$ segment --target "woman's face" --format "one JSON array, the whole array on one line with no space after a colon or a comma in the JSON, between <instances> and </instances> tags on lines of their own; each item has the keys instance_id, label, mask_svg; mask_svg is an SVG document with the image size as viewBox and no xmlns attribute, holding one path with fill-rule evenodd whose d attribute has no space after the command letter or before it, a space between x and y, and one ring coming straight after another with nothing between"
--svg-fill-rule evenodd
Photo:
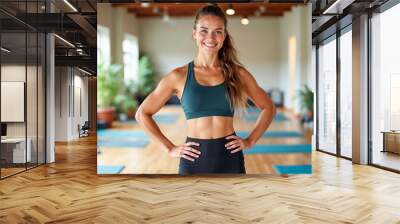
<instances>
[{"instance_id":1,"label":"woman's face","mask_svg":"<svg viewBox=\"0 0 400 224\"><path fill-rule=\"evenodd\" d=\"M218 53L219 49L221 49L223 45L225 37L225 28L223 19L216 16L210 15L206 15L200 17L197 22L196 27L192 32L193 37L199 50L205 52L205 53L216 54Z\"/></svg>"}]
</instances>

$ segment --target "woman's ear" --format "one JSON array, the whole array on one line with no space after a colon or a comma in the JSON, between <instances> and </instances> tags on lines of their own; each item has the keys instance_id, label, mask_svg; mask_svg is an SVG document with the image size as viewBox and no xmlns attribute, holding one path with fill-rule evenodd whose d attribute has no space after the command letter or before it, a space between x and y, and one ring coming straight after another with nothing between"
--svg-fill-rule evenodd
<instances>
[{"instance_id":1,"label":"woman's ear","mask_svg":"<svg viewBox=\"0 0 400 224\"><path fill-rule=\"evenodd\" d=\"M193 27L192 32L192 36L193 40L196 40L195 33L196 35L196 31Z\"/></svg>"}]
</instances>

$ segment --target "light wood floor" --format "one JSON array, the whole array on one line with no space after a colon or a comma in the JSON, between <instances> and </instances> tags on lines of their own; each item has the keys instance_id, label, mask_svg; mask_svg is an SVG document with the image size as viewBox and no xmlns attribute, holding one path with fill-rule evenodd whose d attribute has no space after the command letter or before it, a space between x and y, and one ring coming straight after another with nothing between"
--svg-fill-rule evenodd
<instances>
[{"instance_id":1,"label":"light wood floor","mask_svg":"<svg viewBox=\"0 0 400 224\"><path fill-rule=\"evenodd\" d=\"M19 168L1 168L1 176L2 178L8 176L9 176L16 173L21 172L26 170L24 166L23 168L17 167Z\"/></svg>"},{"instance_id":2,"label":"light wood floor","mask_svg":"<svg viewBox=\"0 0 400 224\"><path fill-rule=\"evenodd\" d=\"M375 150L373 153L373 163L376 164L394 169L399 170L400 170L400 154L397 154L389 152L382 152L379 150Z\"/></svg>"},{"instance_id":3,"label":"light wood floor","mask_svg":"<svg viewBox=\"0 0 400 224\"><path fill-rule=\"evenodd\" d=\"M313 175L294 175L287 178L274 175L229 175L181 177L177 175L120 175L100 176L96 174L96 138L92 136L79 141L56 145L56 163L42 166L0 181L0 223L155 223L308 223L365 223L378 224L400 223L400 175L369 166L354 165L350 161L338 158L319 152L313 152Z\"/></svg>"},{"instance_id":4,"label":"light wood floor","mask_svg":"<svg viewBox=\"0 0 400 224\"><path fill-rule=\"evenodd\" d=\"M178 174L179 159L170 157L163 148L162 145L152 138L150 144L145 147L140 149L130 148L102 148L98 156L98 165L124 165L125 167L121 173L124 174ZM245 162L246 172L250 174L271 174L275 173L272 165L299 165L311 163L311 154L307 153L289 153L287 154L267 154L245 155ZM260 139L257 144L311 144L311 132L303 130L298 120L289 113L281 110L280 112L291 118L288 122L273 122L268 130L285 130L305 132L305 138L268 138ZM160 128L163 133L176 144L183 143L186 137L186 121L182 110L180 106L167 106L162 108L159 114L179 114L177 122L173 124L165 124L159 123ZM243 119L234 119L235 131L252 131L255 122L247 122ZM115 122L113 126L113 130L143 130L138 124Z\"/></svg>"},{"instance_id":5,"label":"light wood floor","mask_svg":"<svg viewBox=\"0 0 400 224\"><path fill-rule=\"evenodd\" d=\"M13 167L1 168L1 178L4 178L11 175L21 172L25 171L27 169L31 169L36 167L37 165L38 164L28 163L26 169L24 164L20 164L19 167Z\"/></svg>"}]
</instances>

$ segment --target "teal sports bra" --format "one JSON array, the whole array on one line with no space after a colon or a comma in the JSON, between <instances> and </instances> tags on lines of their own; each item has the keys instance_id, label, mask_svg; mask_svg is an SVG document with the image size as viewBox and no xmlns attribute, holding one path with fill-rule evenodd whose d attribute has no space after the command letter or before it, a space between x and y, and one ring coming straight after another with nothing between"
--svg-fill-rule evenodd
<instances>
[{"instance_id":1,"label":"teal sports bra","mask_svg":"<svg viewBox=\"0 0 400 224\"><path fill-rule=\"evenodd\" d=\"M188 69L187 76L184 88L181 99L181 103L187 120L201 117L214 116L224 116L233 117L234 111L230 106L229 100L226 93L226 88L225 81L220 84L212 86L205 86L198 83L195 78L194 69L194 65L193 61L188 64Z\"/></svg>"}]
</instances>

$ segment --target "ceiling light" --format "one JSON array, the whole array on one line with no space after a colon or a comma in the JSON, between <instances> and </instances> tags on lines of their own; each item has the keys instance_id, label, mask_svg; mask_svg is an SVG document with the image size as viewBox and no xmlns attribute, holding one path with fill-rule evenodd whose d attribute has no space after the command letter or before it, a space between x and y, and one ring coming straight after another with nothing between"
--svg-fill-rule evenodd
<instances>
[{"instance_id":1,"label":"ceiling light","mask_svg":"<svg viewBox=\"0 0 400 224\"><path fill-rule=\"evenodd\" d=\"M232 4L229 4L229 8L226 10L226 14L229 15L234 15L235 14L235 10L233 8Z\"/></svg>"},{"instance_id":2,"label":"ceiling light","mask_svg":"<svg viewBox=\"0 0 400 224\"><path fill-rule=\"evenodd\" d=\"M64 0L64 1L73 11L78 12L78 11L68 0Z\"/></svg>"},{"instance_id":3,"label":"ceiling light","mask_svg":"<svg viewBox=\"0 0 400 224\"><path fill-rule=\"evenodd\" d=\"M150 5L151 4L147 2L143 2L142 4L141 2L141 6L145 8L148 8Z\"/></svg>"},{"instance_id":4,"label":"ceiling light","mask_svg":"<svg viewBox=\"0 0 400 224\"><path fill-rule=\"evenodd\" d=\"M249 23L249 19L245 16L246 17L242 17L241 22L243 25L248 25Z\"/></svg>"},{"instance_id":5,"label":"ceiling light","mask_svg":"<svg viewBox=\"0 0 400 224\"><path fill-rule=\"evenodd\" d=\"M167 9L165 9L163 15L163 20L164 22L168 22L170 19Z\"/></svg>"},{"instance_id":6,"label":"ceiling light","mask_svg":"<svg viewBox=\"0 0 400 224\"><path fill-rule=\"evenodd\" d=\"M68 45L74 48L75 48L75 45L74 45L65 39L60 36L56 34L54 34L54 36L61 40Z\"/></svg>"},{"instance_id":7,"label":"ceiling light","mask_svg":"<svg viewBox=\"0 0 400 224\"><path fill-rule=\"evenodd\" d=\"M1 47L1 50L7 53L10 53L12 51L4 47Z\"/></svg>"}]
</instances>

